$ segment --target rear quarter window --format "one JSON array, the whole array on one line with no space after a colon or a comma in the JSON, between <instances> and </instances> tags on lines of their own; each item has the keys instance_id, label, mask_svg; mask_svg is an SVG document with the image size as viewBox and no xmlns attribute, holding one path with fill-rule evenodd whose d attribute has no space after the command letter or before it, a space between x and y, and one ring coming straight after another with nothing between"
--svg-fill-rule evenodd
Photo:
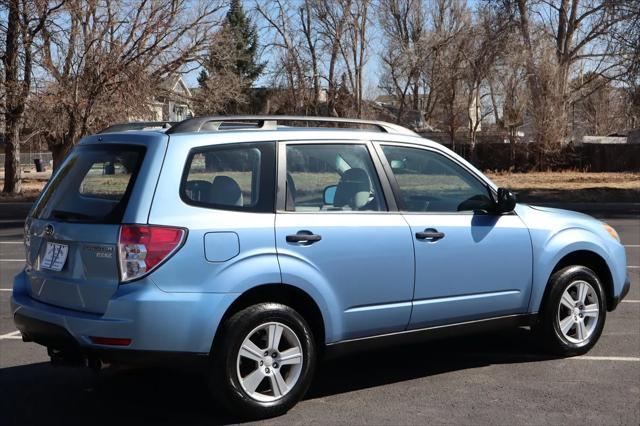
<instances>
[{"instance_id":1,"label":"rear quarter window","mask_svg":"<svg viewBox=\"0 0 640 426\"><path fill-rule=\"evenodd\" d=\"M261 142L210 146L192 150L189 155L185 167L181 184L180 192L182 200L188 204L218 209L257 212L272 212L274 208L275 180L275 142Z\"/></svg>"}]
</instances>

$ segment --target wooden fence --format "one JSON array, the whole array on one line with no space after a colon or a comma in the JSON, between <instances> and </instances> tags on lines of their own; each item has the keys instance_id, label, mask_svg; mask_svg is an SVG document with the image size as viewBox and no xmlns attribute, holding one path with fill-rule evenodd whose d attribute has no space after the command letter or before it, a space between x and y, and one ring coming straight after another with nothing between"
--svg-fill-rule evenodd
<instances>
[{"instance_id":1,"label":"wooden fence","mask_svg":"<svg viewBox=\"0 0 640 426\"><path fill-rule=\"evenodd\" d=\"M596 172L640 172L640 143L626 143L624 144L567 144L548 164L548 168L556 170L573 169ZM535 169L539 163L533 144L523 143L512 144L483 137L476 145L476 152L472 160L469 143L457 143L454 151L473 163L477 167L483 170L502 170L527 171ZM433 140L451 148L448 137L434 134L422 134L423 137Z\"/></svg>"}]
</instances>

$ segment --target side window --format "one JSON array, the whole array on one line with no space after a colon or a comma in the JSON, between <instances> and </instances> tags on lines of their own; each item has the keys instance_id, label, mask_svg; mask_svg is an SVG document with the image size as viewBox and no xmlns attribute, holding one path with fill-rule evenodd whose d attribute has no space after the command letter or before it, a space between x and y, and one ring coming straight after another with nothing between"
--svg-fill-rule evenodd
<instances>
[{"instance_id":1,"label":"side window","mask_svg":"<svg viewBox=\"0 0 640 426\"><path fill-rule=\"evenodd\" d=\"M379 181L366 145L350 144L318 144L300 145L287 145L287 186L286 209L290 211L381 211L386 209Z\"/></svg>"},{"instance_id":2,"label":"side window","mask_svg":"<svg viewBox=\"0 0 640 426\"><path fill-rule=\"evenodd\" d=\"M184 201L190 204L221 209L260 212L268 212L273 210L275 163L275 142L228 145L220 145L194 150L188 158L181 188L181 194Z\"/></svg>"},{"instance_id":3,"label":"side window","mask_svg":"<svg viewBox=\"0 0 640 426\"><path fill-rule=\"evenodd\" d=\"M452 212L482 210L489 210L492 206L487 190L482 183L462 167L444 156L426 149L383 145L382 150L392 170L400 190L400 197L404 203L406 211L415 212Z\"/></svg>"}]
</instances>

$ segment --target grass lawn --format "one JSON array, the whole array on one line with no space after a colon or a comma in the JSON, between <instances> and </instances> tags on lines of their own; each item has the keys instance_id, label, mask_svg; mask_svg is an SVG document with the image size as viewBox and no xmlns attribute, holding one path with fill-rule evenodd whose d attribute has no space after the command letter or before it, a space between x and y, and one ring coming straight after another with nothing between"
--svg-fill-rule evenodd
<instances>
[{"instance_id":1,"label":"grass lawn","mask_svg":"<svg viewBox=\"0 0 640 426\"><path fill-rule=\"evenodd\" d=\"M520 200L527 202L553 202L557 201L570 202L640 202L640 173L594 173L570 171L558 172L503 173L486 173L497 185L509 188L518 193Z\"/></svg>"}]
</instances>

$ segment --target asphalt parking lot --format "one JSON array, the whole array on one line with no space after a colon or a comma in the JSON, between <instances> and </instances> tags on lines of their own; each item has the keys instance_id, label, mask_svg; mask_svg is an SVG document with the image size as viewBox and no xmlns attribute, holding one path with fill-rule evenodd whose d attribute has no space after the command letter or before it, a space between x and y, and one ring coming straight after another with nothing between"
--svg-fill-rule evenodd
<instances>
[{"instance_id":1,"label":"asphalt parking lot","mask_svg":"<svg viewBox=\"0 0 640 426\"><path fill-rule=\"evenodd\" d=\"M635 213L597 214L617 229L626 248L631 286L628 296L613 313L609 313L603 335L594 349L584 357L556 359L541 354L528 330L521 330L438 341L363 353L323 363L306 398L285 416L269 420L265 424L559 424L640 424L640 220ZM97 374L87 369L49 366L45 348L21 341L15 330L9 309L12 277L23 268L22 228L15 220L0 217L0 375L0 425L55 424L178 424L183 425L233 423L240 419L221 416L219 409L208 400L206 388L197 371L185 368L151 369L107 369Z\"/></svg>"}]
</instances>

